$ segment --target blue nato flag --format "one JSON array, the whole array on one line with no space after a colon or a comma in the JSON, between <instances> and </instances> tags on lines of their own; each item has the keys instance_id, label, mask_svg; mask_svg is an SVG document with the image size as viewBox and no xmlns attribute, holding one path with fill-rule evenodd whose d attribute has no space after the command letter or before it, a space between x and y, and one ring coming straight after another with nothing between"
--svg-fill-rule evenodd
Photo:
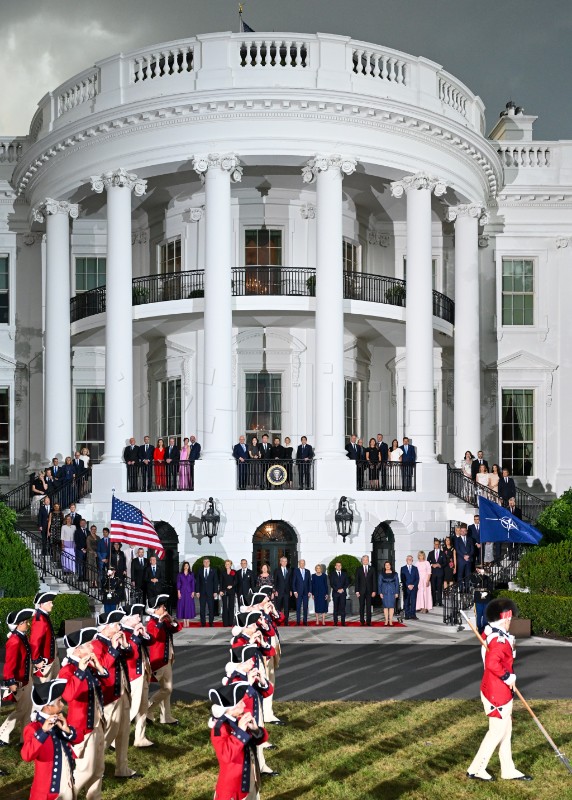
<instances>
[{"instance_id":1,"label":"blue nato flag","mask_svg":"<svg viewBox=\"0 0 572 800\"><path fill-rule=\"evenodd\" d=\"M479 495L480 535L481 542L500 542L504 541L517 543L538 544L542 538L542 534L535 528L516 517L507 509Z\"/></svg>"}]
</instances>

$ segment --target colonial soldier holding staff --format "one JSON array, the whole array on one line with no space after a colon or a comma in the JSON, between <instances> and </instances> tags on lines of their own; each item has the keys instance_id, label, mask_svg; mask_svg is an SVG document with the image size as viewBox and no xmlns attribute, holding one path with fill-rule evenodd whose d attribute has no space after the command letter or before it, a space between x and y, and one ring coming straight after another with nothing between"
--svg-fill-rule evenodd
<instances>
[{"instance_id":1,"label":"colonial soldier holding staff","mask_svg":"<svg viewBox=\"0 0 572 800\"><path fill-rule=\"evenodd\" d=\"M177 725L178 721L172 716L170 702L173 686L173 664L175 658L173 640L173 634L179 632L182 628L182 624L168 614L167 605L170 599L168 594L158 594L152 606L147 609L150 616L147 626L147 632L151 640L149 648L149 654L151 670L159 684L159 690L153 695L147 711L147 720L154 723L155 708L159 708L161 724Z\"/></svg>"},{"instance_id":2,"label":"colonial soldier holding staff","mask_svg":"<svg viewBox=\"0 0 572 800\"><path fill-rule=\"evenodd\" d=\"M126 660L131 688L130 722L135 722L135 747L150 747L155 744L146 737L147 714L149 705L149 686L152 675L149 648L151 639L142 622L142 616L145 609L144 605L135 603L131 605L124 605L123 609L126 615L121 622L121 626L132 649Z\"/></svg>"},{"instance_id":3,"label":"colonial soldier holding staff","mask_svg":"<svg viewBox=\"0 0 572 800\"><path fill-rule=\"evenodd\" d=\"M34 666L34 675L42 682L52 680L57 677L60 667L55 635L50 617L56 593L48 591L37 593L34 600L35 611L32 621L29 640L32 654L32 662Z\"/></svg>"},{"instance_id":4,"label":"colonial soldier holding staff","mask_svg":"<svg viewBox=\"0 0 572 800\"><path fill-rule=\"evenodd\" d=\"M16 612L10 612L7 617L7 624L9 631L5 653L5 661L3 669L3 679L4 683L3 702L14 702L15 706L0 728L0 746L8 745L12 731L18 725L22 733L24 727L29 719L32 705L31 697L32 685L32 660L31 649L27 634L29 627L29 621L34 613L34 609L26 608Z\"/></svg>"}]
</instances>

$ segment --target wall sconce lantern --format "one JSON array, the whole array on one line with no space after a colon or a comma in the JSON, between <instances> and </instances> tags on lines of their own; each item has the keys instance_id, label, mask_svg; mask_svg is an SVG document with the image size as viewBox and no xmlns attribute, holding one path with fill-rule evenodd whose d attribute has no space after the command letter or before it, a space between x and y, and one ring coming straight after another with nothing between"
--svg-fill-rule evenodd
<instances>
[{"instance_id":1,"label":"wall sconce lantern","mask_svg":"<svg viewBox=\"0 0 572 800\"><path fill-rule=\"evenodd\" d=\"M201 527L202 535L209 537L209 543L212 543L212 539L217 536L218 529L220 522L220 515L217 511L214 502L213 497L209 497L208 501L201 516Z\"/></svg>"},{"instance_id":2,"label":"wall sconce lantern","mask_svg":"<svg viewBox=\"0 0 572 800\"><path fill-rule=\"evenodd\" d=\"M343 542L345 543L347 537L351 535L354 516L349 506L347 496L342 496L339 501L338 507L335 513L335 521L338 535L343 536Z\"/></svg>"}]
</instances>

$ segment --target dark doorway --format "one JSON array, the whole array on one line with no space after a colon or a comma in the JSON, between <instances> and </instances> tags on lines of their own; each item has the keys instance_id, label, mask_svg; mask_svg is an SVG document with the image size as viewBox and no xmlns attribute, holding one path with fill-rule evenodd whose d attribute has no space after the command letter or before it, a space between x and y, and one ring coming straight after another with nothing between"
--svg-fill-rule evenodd
<instances>
[{"instance_id":1,"label":"dark doorway","mask_svg":"<svg viewBox=\"0 0 572 800\"><path fill-rule=\"evenodd\" d=\"M378 575L383 571L385 561L389 560L395 570L395 557L394 534L388 522L381 522L375 529L372 535L372 562L376 570Z\"/></svg>"},{"instance_id":2,"label":"dark doorway","mask_svg":"<svg viewBox=\"0 0 572 800\"><path fill-rule=\"evenodd\" d=\"M259 575L262 564L267 563L271 573L278 567L280 558L284 556L288 559L289 566L297 566L297 536L292 526L281 520L268 520L259 526L253 535L253 568Z\"/></svg>"}]
</instances>

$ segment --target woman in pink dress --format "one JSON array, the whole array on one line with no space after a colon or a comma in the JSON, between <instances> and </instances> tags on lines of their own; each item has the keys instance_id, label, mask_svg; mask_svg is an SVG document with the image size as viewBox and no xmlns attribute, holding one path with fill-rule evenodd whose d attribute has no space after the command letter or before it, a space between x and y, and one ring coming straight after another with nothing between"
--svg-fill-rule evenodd
<instances>
[{"instance_id":1,"label":"woman in pink dress","mask_svg":"<svg viewBox=\"0 0 572 800\"><path fill-rule=\"evenodd\" d=\"M183 446L180 451L179 480L179 490L188 490L192 489L190 466L189 457L190 453L189 438L185 436Z\"/></svg>"},{"instance_id":2,"label":"woman in pink dress","mask_svg":"<svg viewBox=\"0 0 572 800\"><path fill-rule=\"evenodd\" d=\"M426 561L425 551L418 551L418 561L416 564L419 574L419 582L416 605L416 610L421 612L426 613L433 608L430 580L431 582L431 565Z\"/></svg>"}]
</instances>

